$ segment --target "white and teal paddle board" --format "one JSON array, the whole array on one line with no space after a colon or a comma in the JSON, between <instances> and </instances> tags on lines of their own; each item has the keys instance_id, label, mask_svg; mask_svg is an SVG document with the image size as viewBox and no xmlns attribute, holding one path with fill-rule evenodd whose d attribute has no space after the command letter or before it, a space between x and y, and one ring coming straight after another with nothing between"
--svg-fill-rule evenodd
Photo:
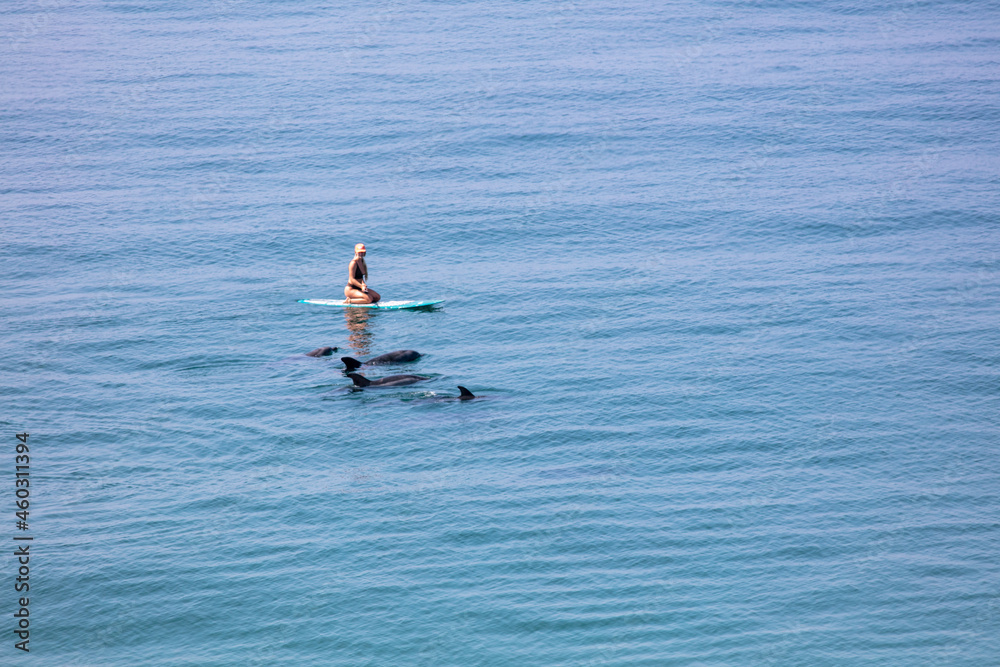
<instances>
[{"instance_id":1,"label":"white and teal paddle board","mask_svg":"<svg viewBox=\"0 0 1000 667\"><path fill-rule=\"evenodd\" d=\"M297 302L308 304L330 306L344 308L359 308L377 310L396 310L422 308L432 306L443 302L443 300L403 301L381 301L375 304L356 304L346 303L342 300L302 299Z\"/></svg>"}]
</instances>

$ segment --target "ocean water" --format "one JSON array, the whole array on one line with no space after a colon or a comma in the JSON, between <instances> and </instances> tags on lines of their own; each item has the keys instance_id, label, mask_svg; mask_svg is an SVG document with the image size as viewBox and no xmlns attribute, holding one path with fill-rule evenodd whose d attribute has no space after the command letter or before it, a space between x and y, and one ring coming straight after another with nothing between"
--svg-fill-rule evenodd
<instances>
[{"instance_id":1,"label":"ocean water","mask_svg":"<svg viewBox=\"0 0 1000 667\"><path fill-rule=\"evenodd\" d=\"M1 410L3 541L14 543L14 433L31 433L31 654L14 649L16 559L2 556L0 663L52 665L1000 665L1000 6L995 2L611 2L408 2L45 0L0 9ZM433 311L357 313L296 303L299 298L339 298L355 242L368 244L369 282L387 299L445 298ZM415 372L433 378L415 386L350 392L339 359L407 348L426 354L418 362L365 373ZM461 383L482 399L443 402ZM319 360L301 354L327 344L343 351Z\"/></svg>"}]
</instances>

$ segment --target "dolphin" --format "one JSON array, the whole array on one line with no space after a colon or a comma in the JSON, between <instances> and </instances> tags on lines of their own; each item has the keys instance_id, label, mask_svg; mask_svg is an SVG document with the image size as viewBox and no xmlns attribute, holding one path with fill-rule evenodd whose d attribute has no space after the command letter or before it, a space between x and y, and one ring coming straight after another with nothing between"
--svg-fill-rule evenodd
<instances>
[{"instance_id":1,"label":"dolphin","mask_svg":"<svg viewBox=\"0 0 1000 667\"><path fill-rule=\"evenodd\" d=\"M348 377L350 377L356 387L380 387L403 386L413 384L430 378L425 376L409 375L397 375L389 376L373 380L369 380L362 376L355 373L348 373Z\"/></svg>"},{"instance_id":2,"label":"dolphin","mask_svg":"<svg viewBox=\"0 0 1000 667\"><path fill-rule=\"evenodd\" d=\"M312 357L318 357L329 356L339 348L335 347L322 347L314 350L305 354L305 356Z\"/></svg>"},{"instance_id":3,"label":"dolphin","mask_svg":"<svg viewBox=\"0 0 1000 667\"><path fill-rule=\"evenodd\" d=\"M454 399L461 401L474 399L477 397L469 390L463 386L456 387L460 390L460 395Z\"/></svg>"},{"instance_id":4,"label":"dolphin","mask_svg":"<svg viewBox=\"0 0 1000 667\"><path fill-rule=\"evenodd\" d=\"M457 386L461 393L459 396L439 396L435 395L415 398L414 400L420 402L440 402L463 401L481 398L475 395L469 390L462 386Z\"/></svg>"},{"instance_id":5,"label":"dolphin","mask_svg":"<svg viewBox=\"0 0 1000 667\"><path fill-rule=\"evenodd\" d=\"M352 371L360 367L413 361L422 356L421 353L411 350L399 350L380 355L372 358L365 362L361 362L351 357L342 357L341 359L345 364L347 371Z\"/></svg>"}]
</instances>

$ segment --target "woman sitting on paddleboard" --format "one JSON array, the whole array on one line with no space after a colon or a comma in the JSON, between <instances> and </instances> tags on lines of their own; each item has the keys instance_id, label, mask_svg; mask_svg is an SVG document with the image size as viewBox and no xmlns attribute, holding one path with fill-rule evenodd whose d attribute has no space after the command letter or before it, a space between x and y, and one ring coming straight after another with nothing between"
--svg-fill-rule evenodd
<instances>
[{"instance_id":1,"label":"woman sitting on paddleboard","mask_svg":"<svg viewBox=\"0 0 1000 667\"><path fill-rule=\"evenodd\" d=\"M348 283L344 290L347 303L363 304L368 303L377 303L381 297L375 290L369 288L365 281L367 277L367 267L365 261L366 248L362 242L355 245L355 255L349 265Z\"/></svg>"}]
</instances>

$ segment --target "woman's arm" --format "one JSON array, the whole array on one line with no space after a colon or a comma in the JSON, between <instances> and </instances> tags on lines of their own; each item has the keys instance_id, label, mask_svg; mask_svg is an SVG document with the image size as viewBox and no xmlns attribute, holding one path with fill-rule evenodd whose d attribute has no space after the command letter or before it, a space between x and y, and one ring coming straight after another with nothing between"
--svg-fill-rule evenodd
<instances>
[{"instance_id":1,"label":"woman's arm","mask_svg":"<svg viewBox=\"0 0 1000 667\"><path fill-rule=\"evenodd\" d=\"M348 270L348 286L353 287L360 290L364 290L364 283L358 281L354 278L356 259L352 259L349 265Z\"/></svg>"},{"instance_id":2,"label":"woman's arm","mask_svg":"<svg viewBox=\"0 0 1000 667\"><path fill-rule=\"evenodd\" d=\"M366 292L368 291L367 284L367 266L366 262L363 258L359 261L361 262L362 277L361 282L362 286L362 290Z\"/></svg>"}]
</instances>

